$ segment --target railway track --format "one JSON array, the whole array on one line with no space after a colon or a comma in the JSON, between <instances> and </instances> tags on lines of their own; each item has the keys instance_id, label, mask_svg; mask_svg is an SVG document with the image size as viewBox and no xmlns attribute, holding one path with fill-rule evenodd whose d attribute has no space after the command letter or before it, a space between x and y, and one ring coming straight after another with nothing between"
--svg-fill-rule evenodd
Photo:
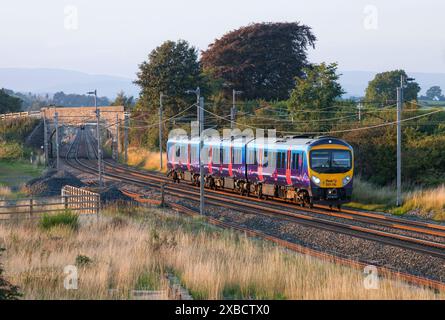
<instances>
[{"instance_id":1,"label":"railway track","mask_svg":"<svg viewBox=\"0 0 445 320\"><path fill-rule=\"evenodd\" d=\"M206 194L206 202L211 205L222 207L232 210L245 213L266 216L284 221L288 221L315 228L340 233L410 250L440 258L445 259L445 246L444 242L426 240L421 238L422 235L433 236L445 240L445 229L442 225L430 224L419 221L411 221L373 213L348 211L340 212L335 212L319 208L312 209L295 207L295 204L279 201L269 201L243 197L237 194L227 192L208 190ZM165 185L166 194L194 202L199 201L199 193L197 188L184 184L178 185L157 174L127 168L112 162L104 161L104 176L111 180L128 182L138 186L146 187L159 188L161 183ZM89 160L80 160L78 156L81 146L85 148L86 158L97 158L97 152L88 133L84 132L77 135L70 147L67 156L68 164L78 169L92 173L97 175L97 168L91 165ZM369 227L359 226L330 220L315 216L310 216L304 213L309 212L322 216L329 216L372 225L382 226L398 230L399 233L388 232ZM424 285L426 281L434 288L445 289L445 284L441 282L428 282L432 280L417 277L418 279L411 278L413 282ZM259 232L231 224L229 227L247 232ZM182 206L184 211L195 212L196 210ZM418 234L417 238L411 235L399 234L403 232ZM273 236L263 233L262 238L274 238ZM283 241L276 238L276 242Z\"/></svg>"}]
</instances>

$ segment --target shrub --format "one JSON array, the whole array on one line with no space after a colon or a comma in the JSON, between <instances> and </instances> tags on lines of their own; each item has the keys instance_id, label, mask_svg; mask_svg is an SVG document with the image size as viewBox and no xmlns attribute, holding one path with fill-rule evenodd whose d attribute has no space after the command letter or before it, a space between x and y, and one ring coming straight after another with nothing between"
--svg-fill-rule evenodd
<instances>
[{"instance_id":1,"label":"shrub","mask_svg":"<svg viewBox=\"0 0 445 320\"><path fill-rule=\"evenodd\" d=\"M24 152L24 147L20 143L14 142L10 142L0 141L0 159L5 160L13 160L23 158L25 151Z\"/></svg>"},{"instance_id":2,"label":"shrub","mask_svg":"<svg viewBox=\"0 0 445 320\"><path fill-rule=\"evenodd\" d=\"M66 212L59 213L55 215L51 215L47 214L43 215L43 216L40 221L40 227L45 230L48 230L56 226L66 226L74 230L78 228L78 215L75 214L69 211L64 211Z\"/></svg>"},{"instance_id":3,"label":"shrub","mask_svg":"<svg viewBox=\"0 0 445 320\"><path fill-rule=\"evenodd\" d=\"M88 265L92 263L92 259L87 256L83 255L78 255L75 262L76 266L81 267L87 266Z\"/></svg>"},{"instance_id":4,"label":"shrub","mask_svg":"<svg viewBox=\"0 0 445 320\"><path fill-rule=\"evenodd\" d=\"M18 142L24 142L25 140L33 130L39 123L39 119L25 118L18 118L16 119L12 119L5 121L0 121L0 135L4 140L9 142L13 141Z\"/></svg>"}]
</instances>

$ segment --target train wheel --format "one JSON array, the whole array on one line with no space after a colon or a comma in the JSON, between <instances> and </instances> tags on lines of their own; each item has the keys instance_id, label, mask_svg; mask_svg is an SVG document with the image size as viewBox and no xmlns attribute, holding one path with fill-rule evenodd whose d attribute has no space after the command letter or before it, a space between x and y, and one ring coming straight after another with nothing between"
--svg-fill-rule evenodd
<instances>
[{"instance_id":1,"label":"train wheel","mask_svg":"<svg viewBox=\"0 0 445 320\"><path fill-rule=\"evenodd\" d=\"M176 171L174 171L173 174L173 179L174 183L179 183L179 179L178 175Z\"/></svg>"},{"instance_id":2,"label":"train wheel","mask_svg":"<svg viewBox=\"0 0 445 320\"><path fill-rule=\"evenodd\" d=\"M262 185L260 185L262 184L258 185L258 189L257 194L258 199L262 199L263 197L262 189Z\"/></svg>"}]
</instances>

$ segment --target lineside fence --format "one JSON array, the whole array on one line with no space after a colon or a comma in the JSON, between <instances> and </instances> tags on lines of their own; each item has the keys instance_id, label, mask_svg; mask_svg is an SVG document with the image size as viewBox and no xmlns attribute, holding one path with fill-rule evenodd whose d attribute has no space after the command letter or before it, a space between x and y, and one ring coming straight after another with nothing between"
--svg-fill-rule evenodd
<instances>
[{"instance_id":1,"label":"lineside fence","mask_svg":"<svg viewBox=\"0 0 445 320\"><path fill-rule=\"evenodd\" d=\"M100 194L83 189L70 186L64 186L61 191L61 196L43 197L37 197L0 200L0 220L4 220L14 218L33 218L45 213L50 214L66 211L70 211L77 214L98 214L100 211Z\"/></svg>"},{"instance_id":2,"label":"lineside fence","mask_svg":"<svg viewBox=\"0 0 445 320\"><path fill-rule=\"evenodd\" d=\"M0 114L0 120L4 120L18 118L28 117L37 118L41 118L41 111L39 110L40 111L36 111L20 112L14 113Z\"/></svg>"}]
</instances>

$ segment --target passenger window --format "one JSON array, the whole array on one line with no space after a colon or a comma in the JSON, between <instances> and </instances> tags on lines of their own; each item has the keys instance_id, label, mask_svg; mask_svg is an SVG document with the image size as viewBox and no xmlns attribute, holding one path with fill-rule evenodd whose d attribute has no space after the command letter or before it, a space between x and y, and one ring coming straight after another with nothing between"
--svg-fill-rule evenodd
<instances>
[{"instance_id":1,"label":"passenger window","mask_svg":"<svg viewBox=\"0 0 445 320\"><path fill-rule=\"evenodd\" d=\"M277 167L278 169L282 169L285 168L285 153L281 152L278 152L277 155Z\"/></svg>"},{"instance_id":2,"label":"passenger window","mask_svg":"<svg viewBox=\"0 0 445 320\"><path fill-rule=\"evenodd\" d=\"M292 156L292 168L293 170L297 170L298 169L299 155L298 153L293 153Z\"/></svg>"},{"instance_id":3,"label":"passenger window","mask_svg":"<svg viewBox=\"0 0 445 320\"><path fill-rule=\"evenodd\" d=\"M176 146L176 157L180 157L181 152L180 151L180 147L178 146Z\"/></svg>"},{"instance_id":4,"label":"passenger window","mask_svg":"<svg viewBox=\"0 0 445 320\"><path fill-rule=\"evenodd\" d=\"M224 149L222 148L220 148L220 164L224 164Z\"/></svg>"},{"instance_id":5,"label":"passenger window","mask_svg":"<svg viewBox=\"0 0 445 320\"><path fill-rule=\"evenodd\" d=\"M215 164L220 164L219 159L220 161L220 153L219 148L212 148L212 163Z\"/></svg>"}]
</instances>

